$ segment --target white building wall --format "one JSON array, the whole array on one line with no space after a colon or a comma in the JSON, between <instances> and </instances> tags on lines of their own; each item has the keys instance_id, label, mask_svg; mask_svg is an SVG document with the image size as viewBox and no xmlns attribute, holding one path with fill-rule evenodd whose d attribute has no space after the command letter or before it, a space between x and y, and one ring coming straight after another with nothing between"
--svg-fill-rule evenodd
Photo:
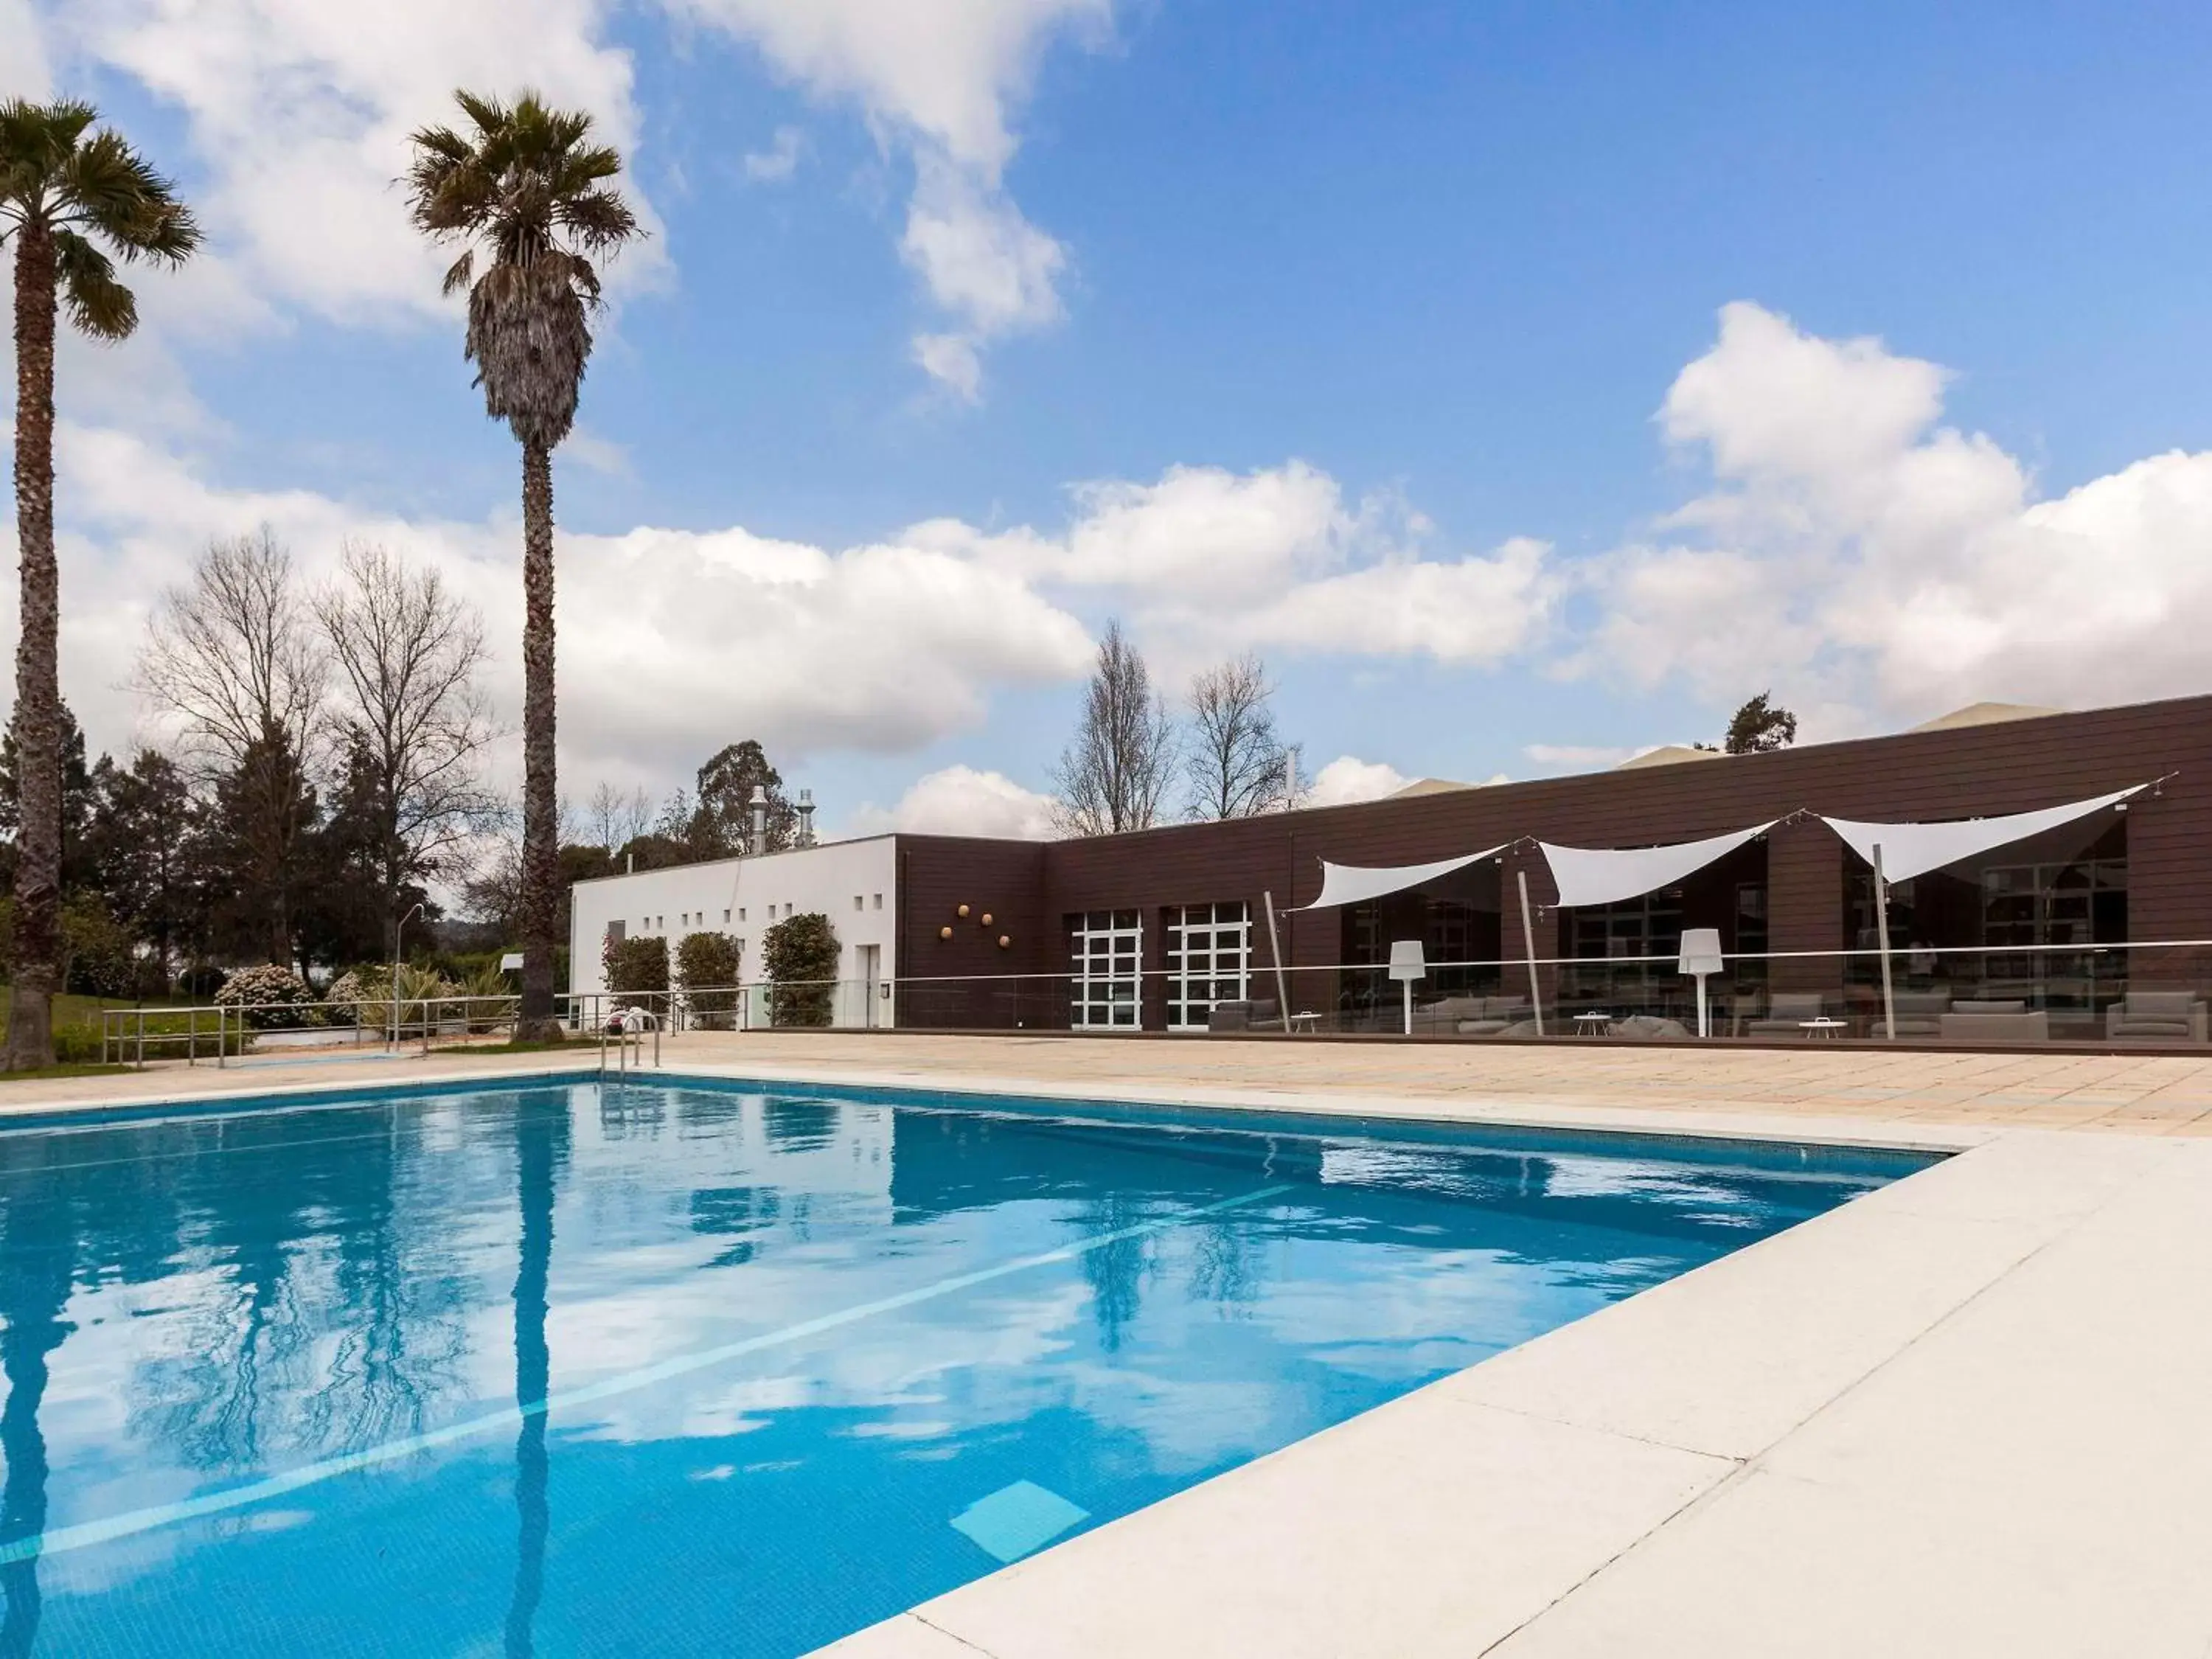
<instances>
[{"instance_id":1,"label":"white building wall","mask_svg":"<svg viewBox=\"0 0 2212 1659\"><path fill-rule=\"evenodd\" d=\"M896 838L884 836L745 858L729 859L577 883L572 888L571 989L585 994L606 989L602 949L610 923L620 921L628 937L659 935L673 949L688 933L724 933L742 942L743 981L749 985L766 980L762 938L767 928L787 916L816 912L827 915L839 941L839 979L855 981L863 977L866 947L875 947L876 980L887 982L894 972L897 907ZM838 1024L864 1024L865 998L840 994L836 1004ZM874 1024L891 1024L891 1004L877 995L874 1000Z\"/></svg>"}]
</instances>

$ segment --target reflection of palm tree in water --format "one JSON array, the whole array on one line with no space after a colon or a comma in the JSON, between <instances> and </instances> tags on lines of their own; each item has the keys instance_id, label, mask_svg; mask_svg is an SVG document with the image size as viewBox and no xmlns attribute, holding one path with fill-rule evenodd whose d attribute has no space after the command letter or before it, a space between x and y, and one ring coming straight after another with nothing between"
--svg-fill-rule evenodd
<instances>
[{"instance_id":1,"label":"reflection of palm tree in water","mask_svg":"<svg viewBox=\"0 0 2212 1659\"><path fill-rule=\"evenodd\" d=\"M550 1354L546 1328L556 1177L568 1133L564 1095L554 1105L520 1104L515 1117L518 1193L520 1213L519 1267L514 1294L516 1401L526 1413L517 1435L515 1498L518 1524L518 1559L504 1637L507 1659L528 1659L533 1651L533 1620L542 1596L545 1547L550 1523L545 1411L542 1408L550 1389Z\"/></svg>"},{"instance_id":2,"label":"reflection of palm tree in water","mask_svg":"<svg viewBox=\"0 0 2212 1659\"><path fill-rule=\"evenodd\" d=\"M1139 1312L1140 1285L1147 1267L1147 1240L1143 1236L1118 1239L1085 1252L1081 1257L1082 1269L1093 1293L1093 1311L1102 1347L1111 1352L1120 1348L1124 1331ZM1085 1205L1081 1221L1082 1231L1092 1237L1121 1231L1142 1223L1147 1215L1144 1205L1132 1194L1109 1190Z\"/></svg>"},{"instance_id":3,"label":"reflection of palm tree in water","mask_svg":"<svg viewBox=\"0 0 2212 1659\"><path fill-rule=\"evenodd\" d=\"M64 1203L40 1201L33 1181L18 1180L0 1213L0 1368L9 1391L0 1414L0 1449L7 1463L4 1488L0 1488L0 1543L35 1537L46 1529L49 1458L38 1417L49 1376L48 1358L75 1328L60 1317L70 1298L74 1268L75 1221ZM4 1616L0 1616L0 1659L22 1659L33 1651L41 1613L36 1556L0 1566L0 1592L5 1598Z\"/></svg>"}]
</instances>

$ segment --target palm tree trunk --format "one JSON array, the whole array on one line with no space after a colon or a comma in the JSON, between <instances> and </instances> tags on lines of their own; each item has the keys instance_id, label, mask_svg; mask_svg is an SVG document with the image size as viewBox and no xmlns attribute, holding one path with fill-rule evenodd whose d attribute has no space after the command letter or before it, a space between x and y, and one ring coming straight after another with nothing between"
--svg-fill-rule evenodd
<instances>
[{"instance_id":1,"label":"palm tree trunk","mask_svg":"<svg viewBox=\"0 0 2212 1659\"><path fill-rule=\"evenodd\" d=\"M21 613L14 732L18 752L20 803L11 1006L5 1055L7 1070L28 1069L52 1064L52 1000L58 976L62 808L58 644L58 593L52 510L53 372L56 325L56 252L50 231L36 222L22 225L17 234L15 323L18 384L15 470L21 564Z\"/></svg>"},{"instance_id":2,"label":"palm tree trunk","mask_svg":"<svg viewBox=\"0 0 2212 1659\"><path fill-rule=\"evenodd\" d=\"M556 718L556 714L553 506L550 449L541 442L526 441L523 447L524 574L526 612L523 638L525 782L520 915L524 960L518 1040L531 1041L557 1037L553 990L557 865Z\"/></svg>"}]
</instances>

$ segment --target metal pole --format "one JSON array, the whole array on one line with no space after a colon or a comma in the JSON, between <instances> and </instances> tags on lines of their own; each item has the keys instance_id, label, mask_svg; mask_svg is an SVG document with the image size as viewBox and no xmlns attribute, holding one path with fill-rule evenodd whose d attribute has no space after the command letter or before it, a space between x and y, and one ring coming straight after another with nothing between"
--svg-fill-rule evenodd
<instances>
[{"instance_id":1,"label":"metal pole","mask_svg":"<svg viewBox=\"0 0 2212 1659\"><path fill-rule=\"evenodd\" d=\"M1893 996L1890 937L1887 914L1888 894L1881 847L1877 842L1871 848L1879 947L1881 954L1881 983L1887 1040L1896 1041L1897 1032Z\"/></svg>"},{"instance_id":2,"label":"metal pole","mask_svg":"<svg viewBox=\"0 0 2212 1659\"><path fill-rule=\"evenodd\" d=\"M1267 921L1274 973L1278 984L1279 1007L1285 1034L1292 1034L1291 1015L1287 992L1287 978L1281 956L1275 911L1272 900L1272 890L1264 890L1263 899Z\"/></svg>"},{"instance_id":3,"label":"metal pole","mask_svg":"<svg viewBox=\"0 0 2212 1659\"><path fill-rule=\"evenodd\" d=\"M217 1063L219 1068L227 1066L226 1012L222 1005L218 1004Z\"/></svg>"},{"instance_id":4,"label":"metal pole","mask_svg":"<svg viewBox=\"0 0 2212 1659\"><path fill-rule=\"evenodd\" d=\"M1542 1008L1533 927L1533 917L1525 868L1516 872L1522 915L1525 951L1530 981L1532 1003L1537 1036L1544 1036Z\"/></svg>"}]
</instances>

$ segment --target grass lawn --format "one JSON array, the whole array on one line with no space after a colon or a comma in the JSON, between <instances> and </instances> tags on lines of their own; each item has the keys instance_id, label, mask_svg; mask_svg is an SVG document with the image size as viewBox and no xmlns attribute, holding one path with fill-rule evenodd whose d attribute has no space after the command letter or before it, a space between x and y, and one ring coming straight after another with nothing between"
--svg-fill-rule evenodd
<instances>
[{"instance_id":1,"label":"grass lawn","mask_svg":"<svg viewBox=\"0 0 2212 1659\"><path fill-rule=\"evenodd\" d=\"M80 1063L66 1063L25 1071L9 1073L0 1072L0 1085L32 1081L99 1076L131 1074L134 1068L125 1065L105 1065L91 1062Z\"/></svg>"}]
</instances>

